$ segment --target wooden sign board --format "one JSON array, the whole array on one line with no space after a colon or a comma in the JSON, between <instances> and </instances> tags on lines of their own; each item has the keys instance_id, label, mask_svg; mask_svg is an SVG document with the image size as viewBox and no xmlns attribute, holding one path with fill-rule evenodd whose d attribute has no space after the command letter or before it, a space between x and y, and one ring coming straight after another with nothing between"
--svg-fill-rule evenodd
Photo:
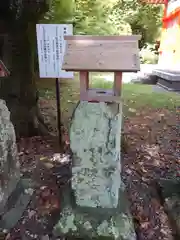
<instances>
[{"instance_id":1,"label":"wooden sign board","mask_svg":"<svg viewBox=\"0 0 180 240\"><path fill-rule=\"evenodd\" d=\"M166 0L140 0L141 3L152 4L166 4Z\"/></svg>"},{"instance_id":2,"label":"wooden sign board","mask_svg":"<svg viewBox=\"0 0 180 240\"><path fill-rule=\"evenodd\" d=\"M1 59L0 61L0 77L6 77L10 75L10 72L9 71Z\"/></svg>"},{"instance_id":3,"label":"wooden sign board","mask_svg":"<svg viewBox=\"0 0 180 240\"><path fill-rule=\"evenodd\" d=\"M80 71L85 70L90 71L117 72L115 71L131 72L135 72L140 70L140 62L139 57L138 42L141 38L141 36L130 36L64 36L67 43L66 48L63 64L62 68L67 71Z\"/></svg>"}]
</instances>

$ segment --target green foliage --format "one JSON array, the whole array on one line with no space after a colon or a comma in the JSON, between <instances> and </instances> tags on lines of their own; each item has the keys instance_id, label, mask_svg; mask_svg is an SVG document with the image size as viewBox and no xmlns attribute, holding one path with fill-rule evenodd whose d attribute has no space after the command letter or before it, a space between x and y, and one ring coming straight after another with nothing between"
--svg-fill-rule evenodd
<instances>
[{"instance_id":1,"label":"green foliage","mask_svg":"<svg viewBox=\"0 0 180 240\"><path fill-rule=\"evenodd\" d=\"M51 6L49 10L44 17L42 21L42 22L53 23L64 23L72 22L74 11L74 1L72 0L52 0L52 2Z\"/></svg>"},{"instance_id":2,"label":"green foliage","mask_svg":"<svg viewBox=\"0 0 180 240\"><path fill-rule=\"evenodd\" d=\"M140 2L140 0L127 1L121 0L53 0L51 8L49 12L45 15L45 19L43 21L47 22L56 23L73 23L74 29L74 34L101 35L108 35L131 34L139 34L143 36L140 42L140 48L142 48L145 43L153 43L155 39L159 37L161 25L162 11L162 7L159 5L144 4Z\"/></svg>"},{"instance_id":3,"label":"green foliage","mask_svg":"<svg viewBox=\"0 0 180 240\"><path fill-rule=\"evenodd\" d=\"M115 7L119 12L119 16L126 22L130 25L132 30L132 34L139 34L143 37L142 38L140 42L140 48L142 48L143 47L145 43L153 43L155 39L159 37L162 21L162 7L161 5L149 4L145 4L138 0L129 1L119 0Z\"/></svg>"},{"instance_id":4,"label":"green foliage","mask_svg":"<svg viewBox=\"0 0 180 240\"><path fill-rule=\"evenodd\" d=\"M158 56L155 50L153 45L148 44L148 45L142 48L140 52L140 55L141 63L146 64L157 64L158 60Z\"/></svg>"},{"instance_id":5,"label":"green foliage","mask_svg":"<svg viewBox=\"0 0 180 240\"><path fill-rule=\"evenodd\" d=\"M126 33L131 32L130 26L125 22L123 21L119 21L119 17L117 11L115 11L113 7L117 1L118 0L103 0L105 1L99 0L76 0L75 3L76 6L74 16L74 22L75 32L78 34L82 34L103 35L117 35L122 33L122 32Z\"/></svg>"}]
</instances>

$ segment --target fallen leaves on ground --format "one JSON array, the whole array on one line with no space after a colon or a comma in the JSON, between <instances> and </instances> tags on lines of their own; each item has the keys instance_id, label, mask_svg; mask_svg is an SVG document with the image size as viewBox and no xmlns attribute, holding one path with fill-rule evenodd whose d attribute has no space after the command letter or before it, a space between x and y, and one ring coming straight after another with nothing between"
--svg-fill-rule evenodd
<instances>
[{"instance_id":1,"label":"fallen leaves on ground","mask_svg":"<svg viewBox=\"0 0 180 240\"><path fill-rule=\"evenodd\" d=\"M131 112L135 113L133 116L125 118L124 127L125 145L126 151L124 151L122 158L122 178L126 185L130 206L136 229L138 240L172 240L172 233L168 218L160 202L157 190L154 182L161 177L167 178L180 175L180 168L179 164L180 160L179 150L179 122L177 122L179 116L174 112L170 112L164 109L160 110L154 110L145 108L137 111L130 109ZM51 139L38 138L22 139L19 145L19 154L22 173L29 175L37 185L30 204L24 214L21 220L13 231L8 235L8 240L23 239L50 239L51 234L53 227L58 220L61 209L61 196L63 192L62 186L68 183L70 178L69 165L69 140L67 130L63 127L63 140L66 145L65 150L68 154L60 155L57 150L57 138ZM52 128L56 133L56 117L54 112L54 108L48 110L48 114L53 119L47 120L51 122ZM48 102L44 103L47 109Z\"/></svg>"},{"instance_id":2,"label":"fallen leaves on ground","mask_svg":"<svg viewBox=\"0 0 180 240\"><path fill-rule=\"evenodd\" d=\"M126 137L126 142L127 146L126 153L123 154L123 180L125 181L127 188L131 211L135 221L139 240L152 240L157 239L169 240L173 239L172 232L168 219L160 202L159 196L155 185L155 181L162 177L167 178L175 177L179 175L180 169L179 160L180 156L177 152L180 146L179 138L180 134L179 130L180 118L177 122L179 116L174 112L170 112L164 109L157 111L149 109L144 109L138 112L139 114L129 118L126 118L124 125L124 134Z\"/></svg>"},{"instance_id":3,"label":"fallen leaves on ground","mask_svg":"<svg viewBox=\"0 0 180 240\"><path fill-rule=\"evenodd\" d=\"M21 167L21 171L24 177L30 177L32 180L35 189L32 195L32 198L30 203L16 227L7 235L8 240L17 240L45 239L50 239L49 237L52 233L53 227L56 223L59 217L60 211L60 201L62 192L61 188L68 183L70 178L69 155L63 153L59 153L57 144L59 139L55 138L49 138L33 137L35 138L23 139L18 143L20 163ZM52 165L50 169L48 163Z\"/></svg>"}]
</instances>

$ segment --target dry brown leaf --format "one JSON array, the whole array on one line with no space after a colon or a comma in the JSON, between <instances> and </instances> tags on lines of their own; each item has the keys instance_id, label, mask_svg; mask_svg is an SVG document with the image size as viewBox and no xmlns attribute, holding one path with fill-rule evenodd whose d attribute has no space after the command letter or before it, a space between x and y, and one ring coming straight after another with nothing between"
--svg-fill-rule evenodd
<instances>
[{"instance_id":1,"label":"dry brown leaf","mask_svg":"<svg viewBox=\"0 0 180 240\"><path fill-rule=\"evenodd\" d=\"M31 219L36 213L37 212L33 210L29 210L28 213L28 217Z\"/></svg>"},{"instance_id":2,"label":"dry brown leaf","mask_svg":"<svg viewBox=\"0 0 180 240\"><path fill-rule=\"evenodd\" d=\"M149 225L150 227L150 222L146 221L146 222L141 223L140 227L141 225L141 228L146 229L148 229Z\"/></svg>"}]
</instances>

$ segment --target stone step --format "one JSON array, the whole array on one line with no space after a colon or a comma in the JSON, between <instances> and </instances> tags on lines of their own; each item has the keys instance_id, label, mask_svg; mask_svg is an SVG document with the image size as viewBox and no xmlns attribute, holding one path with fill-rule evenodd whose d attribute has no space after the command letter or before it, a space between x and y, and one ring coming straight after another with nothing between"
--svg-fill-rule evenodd
<instances>
[{"instance_id":1,"label":"stone step","mask_svg":"<svg viewBox=\"0 0 180 240\"><path fill-rule=\"evenodd\" d=\"M8 199L6 204L4 208L4 211L5 212L1 213L0 225L0 229L3 230L4 229L8 230L14 227L20 219L22 215L30 201L33 191L33 190L31 187L31 181L28 179L21 179L18 183L16 187Z\"/></svg>"},{"instance_id":2,"label":"stone step","mask_svg":"<svg viewBox=\"0 0 180 240\"><path fill-rule=\"evenodd\" d=\"M158 85L163 88L169 91L176 92L180 92L180 81L174 82L169 81L164 79L160 79L159 77L158 81L157 85Z\"/></svg>"},{"instance_id":3,"label":"stone step","mask_svg":"<svg viewBox=\"0 0 180 240\"><path fill-rule=\"evenodd\" d=\"M162 87L169 91L173 91L178 92L180 91L180 71L160 69L154 69L153 72L157 77L158 78L158 82L157 84Z\"/></svg>"},{"instance_id":4,"label":"stone step","mask_svg":"<svg viewBox=\"0 0 180 240\"><path fill-rule=\"evenodd\" d=\"M159 77L163 79L165 79L169 81L180 81L180 71L175 70L159 69L154 69L153 71L153 75L154 74Z\"/></svg>"}]
</instances>

